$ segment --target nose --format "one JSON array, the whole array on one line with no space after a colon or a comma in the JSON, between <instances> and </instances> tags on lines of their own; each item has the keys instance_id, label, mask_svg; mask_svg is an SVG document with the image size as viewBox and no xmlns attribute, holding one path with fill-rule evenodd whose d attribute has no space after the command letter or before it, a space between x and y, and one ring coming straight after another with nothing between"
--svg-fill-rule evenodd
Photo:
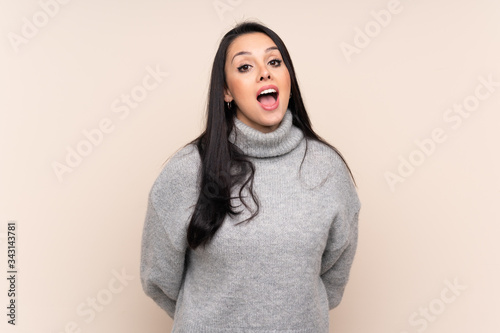
<instances>
[{"instance_id":1,"label":"nose","mask_svg":"<svg viewBox=\"0 0 500 333\"><path fill-rule=\"evenodd\" d=\"M270 79L271 77L270 73L266 67L264 66L261 73L260 80L261 81L265 79Z\"/></svg>"}]
</instances>

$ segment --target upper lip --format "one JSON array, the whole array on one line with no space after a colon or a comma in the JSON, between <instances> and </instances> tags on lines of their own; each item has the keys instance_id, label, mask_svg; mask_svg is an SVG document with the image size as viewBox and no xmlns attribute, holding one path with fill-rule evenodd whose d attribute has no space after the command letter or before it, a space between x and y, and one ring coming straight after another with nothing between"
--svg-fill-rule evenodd
<instances>
[{"instance_id":1,"label":"upper lip","mask_svg":"<svg viewBox=\"0 0 500 333\"><path fill-rule=\"evenodd\" d=\"M256 98L257 97L258 97L262 91L269 89L273 89L276 90L276 93L279 94L279 90L277 86L273 85L265 85L267 86L263 86L258 90Z\"/></svg>"}]
</instances>

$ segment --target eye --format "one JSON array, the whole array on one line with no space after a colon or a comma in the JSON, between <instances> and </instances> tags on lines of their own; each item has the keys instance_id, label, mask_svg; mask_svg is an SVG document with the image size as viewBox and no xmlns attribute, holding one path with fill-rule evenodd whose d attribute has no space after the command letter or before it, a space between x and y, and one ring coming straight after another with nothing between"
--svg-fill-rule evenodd
<instances>
[{"instance_id":1,"label":"eye","mask_svg":"<svg viewBox=\"0 0 500 333\"><path fill-rule=\"evenodd\" d=\"M272 63L274 62L276 64L272 66L277 67L279 67L281 65L282 61L283 60L275 59L274 59L269 62Z\"/></svg>"},{"instance_id":2,"label":"eye","mask_svg":"<svg viewBox=\"0 0 500 333\"><path fill-rule=\"evenodd\" d=\"M244 72L248 71L248 67L251 65L245 64L237 68L239 72Z\"/></svg>"},{"instance_id":3,"label":"eye","mask_svg":"<svg viewBox=\"0 0 500 333\"><path fill-rule=\"evenodd\" d=\"M282 60L278 59L274 59L268 62L274 67L280 67L282 62ZM245 64L236 68L240 72L247 72L251 66L252 65Z\"/></svg>"}]
</instances>

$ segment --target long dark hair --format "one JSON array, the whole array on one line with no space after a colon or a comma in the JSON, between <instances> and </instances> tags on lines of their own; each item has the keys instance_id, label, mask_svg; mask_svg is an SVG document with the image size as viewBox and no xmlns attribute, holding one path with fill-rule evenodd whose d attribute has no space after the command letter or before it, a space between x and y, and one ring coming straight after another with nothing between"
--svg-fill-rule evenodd
<instances>
[{"instance_id":1,"label":"long dark hair","mask_svg":"<svg viewBox=\"0 0 500 333\"><path fill-rule=\"evenodd\" d=\"M242 197L242 190L246 186L256 205L256 211L247 219L237 224L249 221L259 213L259 200L253 189L253 182L255 169L253 164L243 153L240 149L228 140L229 135L234 127L235 102L230 109L224 101L224 88L227 87L224 68L228 49L232 42L238 37L244 34L258 32L263 33L270 37L278 48L290 75L292 96L289 102L288 106L293 116L293 124L302 130L306 141L306 154L307 152L307 139L317 140L325 144L337 152L346 165L354 182L353 175L345 160L338 150L314 132L304 105L302 99L291 58L284 43L276 33L262 24L252 21L243 21L237 25L223 36L214 59L211 75L206 116L206 128L198 137L185 145L195 144L201 157L200 174L201 179L199 196L187 230L187 239L190 249L196 249L199 245L204 246L208 244L222 224L227 214L233 217L241 213L231 203L231 191L237 184L241 185L237 198L248 208L249 207Z\"/></svg>"}]
</instances>

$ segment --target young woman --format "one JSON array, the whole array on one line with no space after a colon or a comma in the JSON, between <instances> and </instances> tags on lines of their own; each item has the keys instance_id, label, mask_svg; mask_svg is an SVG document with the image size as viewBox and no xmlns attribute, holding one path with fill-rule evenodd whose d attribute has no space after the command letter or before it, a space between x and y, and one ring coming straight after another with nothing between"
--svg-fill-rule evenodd
<instances>
[{"instance_id":1,"label":"young woman","mask_svg":"<svg viewBox=\"0 0 500 333\"><path fill-rule=\"evenodd\" d=\"M283 42L275 32L256 22L239 23L223 37L213 62L208 103L206 128L200 136L184 146L171 157L155 181L150 192L142 239L141 280L144 290L174 321L173 332L200 333L276 332L301 333L329 333L329 311L338 305L343 295L356 249L360 204L349 169L340 153L313 131L303 102L290 56Z\"/></svg>"}]
</instances>

